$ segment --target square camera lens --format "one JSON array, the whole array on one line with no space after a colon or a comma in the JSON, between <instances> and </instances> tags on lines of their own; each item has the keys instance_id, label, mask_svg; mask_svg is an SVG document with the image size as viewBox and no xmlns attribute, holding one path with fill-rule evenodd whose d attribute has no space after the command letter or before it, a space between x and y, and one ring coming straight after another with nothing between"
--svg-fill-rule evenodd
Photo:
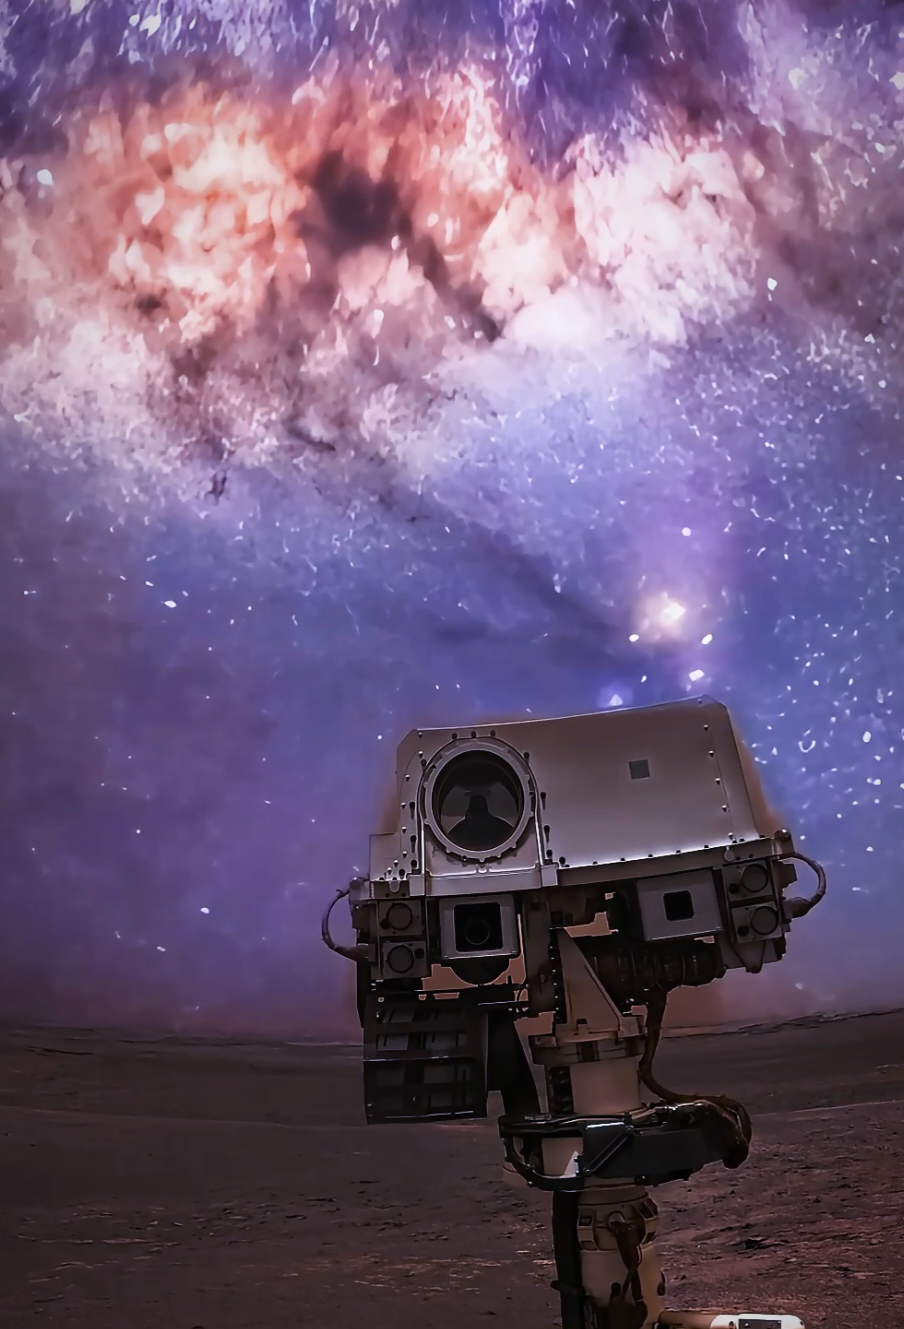
<instances>
[{"instance_id":1,"label":"square camera lens","mask_svg":"<svg viewBox=\"0 0 904 1329\"><path fill-rule=\"evenodd\" d=\"M454 925L455 947L459 954L502 950L504 945L503 926L500 904L496 902L476 902L457 905L454 910Z\"/></svg>"},{"instance_id":2,"label":"square camera lens","mask_svg":"<svg viewBox=\"0 0 904 1329\"><path fill-rule=\"evenodd\" d=\"M688 921L694 918L695 912L692 894L686 890L666 892L663 896L663 901L665 916L669 922Z\"/></svg>"}]
</instances>

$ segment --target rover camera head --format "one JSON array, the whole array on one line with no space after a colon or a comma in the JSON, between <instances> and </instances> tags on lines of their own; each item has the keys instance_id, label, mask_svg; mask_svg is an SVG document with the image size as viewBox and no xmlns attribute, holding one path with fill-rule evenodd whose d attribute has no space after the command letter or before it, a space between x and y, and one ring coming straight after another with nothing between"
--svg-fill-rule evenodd
<instances>
[{"instance_id":1,"label":"rover camera head","mask_svg":"<svg viewBox=\"0 0 904 1329\"><path fill-rule=\"evenodd\" d=\"M724 706L706 697L647 708L560 718L414 731L399 745L391 816L371 842L369 873L350 889L362 1002L421 992L426 982L440 988L449 971L476 991L471 1006L506 1000L518 1014L555 1013L561 1000L554 969L555 938L561 930L580 929L579 947L612 1002L625 1012L678 985L708 983L734 967L754 972L783 956L790 923L820 899L826 883L820 867L820 888L812 900L786 900L784 890L797 876L790 860L801 857L768 805L754 764ZM490 990L514 963L514 980Z\"/></svg>"},{"instance_id":2,"label":"rover camera head","mask_svg":"<svg viewBox=\"0 0 904 1329\"><path fill-rule=\"evenodd\" d=\"M738 738L726 707L703 697L658 707L458 729L416 730L399 745L394 818L390 829L372 838L368 889L357 900L416 899L425 903L424 922L432 961L456 961L472 956L512 956L519 953L525 902L544 895L555 925L590 923L601 916L633 943L673 943L690 938L717 938L726 964L755 969L780 955L787 923L781 908L781 891L794 874L783 861L794 848L767 805L755 767Z\"/></svg>"}]
</instances>

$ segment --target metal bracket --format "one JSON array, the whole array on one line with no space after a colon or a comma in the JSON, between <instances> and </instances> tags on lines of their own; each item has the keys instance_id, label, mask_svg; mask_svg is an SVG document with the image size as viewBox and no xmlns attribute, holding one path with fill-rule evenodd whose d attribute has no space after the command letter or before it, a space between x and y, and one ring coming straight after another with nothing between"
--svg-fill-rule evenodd
<instances>
[{"instance_id":1,"label":"metal bracket","mask_svg":"<svg viewBox=\"0 0 904 1329\"><path fill-rule=\"evenodd\" d=\"M557 929L556 933L562 982L566 1000L567 1022L556 1027L557 1042L576 1042L614 1036L617 1041L622 1041L631 1033L636 1033L637 1029L627 1030L623 1016L610 998L573 938L563 929Z\"/></svg>"},{"instance_id":2,"label":"metal bracket","mask_svg":"<svg viewBox=\"0 0 904 1329\"><path fill-rule=\"evenodd\" d=\"M595 1118L576 1116L553 1117L546 1115L519 1119L503 1116L498 1122L508 1164L531 1186L555 1193L579 1193L594 1179L633 1181L651 1185L686 1179L709 1163L726 1161L724 1144L704 1114L707 1104L697 1103L674 1106L663 1105L634 1116ZM553 1175L542 1172L542 1141L563 1138L581 1139L581 1150L576 1159L574 1175Z\"/></svg>"}]
</instances>

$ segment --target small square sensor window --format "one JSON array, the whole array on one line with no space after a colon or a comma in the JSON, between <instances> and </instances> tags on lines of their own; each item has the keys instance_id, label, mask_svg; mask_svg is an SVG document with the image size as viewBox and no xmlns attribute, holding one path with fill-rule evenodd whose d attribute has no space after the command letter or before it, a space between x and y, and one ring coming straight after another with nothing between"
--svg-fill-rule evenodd
<instances>
[{"instance_id":1,"label":"small square sensor window","mask_svg":"<svg viewBox=\"0 0 904 1329\"><path fill-rule=\"evenodd\" d=\"M664 893L663 901L665 916L668 922L680 922L692 920L695 914L693 898L690 892L685 890Z\"/></svg>"},{"instance_id":2,"label":"small square sensor window","mask_svg":"<svg viewBox=\"0 0 904 1329\"><path fill-rule=\"evenodd\" d=\"M646 758L639 760L629 761L629 770L631 780L648 779L650 775L649 762Z\"/></svg>"}]
</instances>

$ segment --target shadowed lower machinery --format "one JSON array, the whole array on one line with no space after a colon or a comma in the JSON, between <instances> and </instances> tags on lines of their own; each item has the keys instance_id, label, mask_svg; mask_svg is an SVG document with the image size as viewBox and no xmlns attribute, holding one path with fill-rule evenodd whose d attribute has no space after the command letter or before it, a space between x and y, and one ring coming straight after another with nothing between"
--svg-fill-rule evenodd
<instances>
[{"instance_id":1,"label":"shadowed lower machinery","mask_svg":"<svg viewBox=\"0 0 904 1329\"><path fill-rule=\"evenodd\" d=\"M661 706L564 718L413 732L399 745L393 815L371 842L370 873L339 893L324 918L324 940L357 964L367 1121L375 1124L486 1117L489 1091L499 1091L504 1108L499 1127L509 1180L551 1192L554 1253L564 1329L800 1329L801 1321L788 1314L730 1310L686 1312L669 1309L656 1246L657 1210L648 1192L658 1184L688 1178L711 1162L737 1169L748 1156L752 1124L742 1104L720 1095L675 1093L656 1081L653 1064L670 990L711 983L734 967L754 973L783 957L791 921L806 914L825 894L823 867L800 853L767 804L754 763L723 704L701 697ZM329 935L330 910L345 895L349 898L358 945L340 948ZM544 1106L517 1028L524 1017L546 1030L528 1038L533 1061L544 1069ZM817 889L810 899L785 894L796 878L795 859L816 873Z\"/></svg>"}]
</instances>

